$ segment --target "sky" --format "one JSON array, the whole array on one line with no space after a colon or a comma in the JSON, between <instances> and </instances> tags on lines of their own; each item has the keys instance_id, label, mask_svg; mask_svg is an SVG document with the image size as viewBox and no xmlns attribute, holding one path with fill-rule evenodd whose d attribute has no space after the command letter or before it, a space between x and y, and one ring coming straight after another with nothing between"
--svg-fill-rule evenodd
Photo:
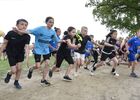
<instances>
[{"instance_id":1,"label":"sky","mask_svg":"<svg viewBox=\"0 0 140 100\"><path fill-rule=\"evenodd\" d=\"M88 34L91 34L95 36L95 40L100 40L105 39L105 35L108 34L108 31L105 26L101 25L100 22L95 22L92 13L92 8L87 8L86 9L85 4L88 0L0 0L0 30L4 31L6 33L14 27L16 23L16 20L22 18L23 18L29 21L28 29L32 29L39 26L44 25L45 25L44 21L47 16L51 16L54 17L54 26L57 27L61 28L62 32L64 32L69 26L73 26L78 30L80 30L82 26L87 26L88 28ZM33 37L31 41L35 41Z\"/></svg>"}]
</instances>

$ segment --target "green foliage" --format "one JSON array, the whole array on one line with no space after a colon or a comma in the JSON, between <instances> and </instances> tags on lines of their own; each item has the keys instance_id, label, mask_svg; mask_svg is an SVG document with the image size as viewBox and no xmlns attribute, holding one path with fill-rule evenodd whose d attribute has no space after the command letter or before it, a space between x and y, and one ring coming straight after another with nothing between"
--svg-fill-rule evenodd
<instances>
[{"instance_id":1,"label":"green foliage","mask_svg":"<svg viewBox=\"0 0 140 100\"><path fill-rule=\"evenodd\" d=\"M89 6L93 7L93 15L96 21L100 21L102 23L100 24L106 25L107 28L115 28L125 31L134 33L136 30L140 28L140 0L89 0L89 3L86 4L86 6L91 5Z\"/></svg>"}]
</instances>

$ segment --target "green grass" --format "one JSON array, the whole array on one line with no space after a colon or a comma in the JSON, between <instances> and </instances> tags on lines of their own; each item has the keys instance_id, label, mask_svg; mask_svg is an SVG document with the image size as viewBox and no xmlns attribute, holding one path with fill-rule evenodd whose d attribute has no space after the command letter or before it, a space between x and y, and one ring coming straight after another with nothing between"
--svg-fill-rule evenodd
<instances>
[{"instance_id":1,"label":"green grass","mask_svg":"<svg viewBox=\"0 0 140 100\"><path fill-rule=\"evenodd\" d=\"M10 69L9 65L8 60L0 60L0 78L2 78L4 74L6 74L9 69L10 71ZM34 58L32 55L30 58L29 65L34 65L35 61L34 62ZM52 66L55 60L55 58L53 57L51 57L50 62L50 68ZM28 70L28 69L25 62L23 62L22 67L23 70ZM60 65L64 68L67 67L67 62L63 61L62 65Z\"/></svg>"},{"instance_id":2,"label":"green grass","mask_svg":"<svg viewBox=\"0 0 140 100\"><path fill-rule=\"evenodd\" d=\"M4 75L9 68L10 68L7 60L2 61L4 60L0 60L0 79L3 75L3 73Z\"/></svg>"},{"instance_id":3,"label":"green grass","mask_svg":"<svg viewBox=\"0 0 140 100\"><path fill-rule=\"evenodd\" d=\"M9 71L7 70L10 70L10 66L9 65L8 60L0 60L0 78L5 74ZM33 65L34 64L34 60L32 56L30 58L30 65ZM23 62L22 67L22 68L26 70L27 68L25 62Z\"/></svg>"}]
</instances>

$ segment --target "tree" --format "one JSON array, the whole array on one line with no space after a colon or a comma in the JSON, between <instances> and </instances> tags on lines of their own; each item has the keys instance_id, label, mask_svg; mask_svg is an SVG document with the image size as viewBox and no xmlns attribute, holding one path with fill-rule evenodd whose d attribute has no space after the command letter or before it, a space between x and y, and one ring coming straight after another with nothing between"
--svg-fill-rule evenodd
<instances>
[{"instance_id":1,"label":"tree","mask_svg":"<svg viewBox=\"0 0 140 100\"><path fill-rule=\"evenodd\" d=\"M140 0L89 0L89 3L85 3L87 4L84 6L89 7L87 6L93 7L93 15L96 21L100 21L102 23L100 24L106 25L107 28L115 28L125 31L134 33L136 30L140 28Z\"/></svg>"}]
</instances>

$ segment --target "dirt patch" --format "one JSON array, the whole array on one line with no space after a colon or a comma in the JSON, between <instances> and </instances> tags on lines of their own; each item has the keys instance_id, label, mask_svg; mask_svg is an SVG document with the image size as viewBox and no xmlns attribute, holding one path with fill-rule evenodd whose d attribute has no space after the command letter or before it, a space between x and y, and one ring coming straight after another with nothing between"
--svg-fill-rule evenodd
<instances>
[{"instance_id":1,"label":"dirt patch","mask_svg":"<svg viewBox=\"0 0 140 100\"><path fill-rule=\"evenodd\" d=\"M133 78L129 77L130 69L125 65L120 65L118 69L119 74L120 74L119 78L117 78L113 77L110 73L111 69L111 67L107 66L100 68L96 71L95 76L90 76L89 71L85 70L82 67L80 70L80 75L77 77L73 77L73 81L71 82L66 82L62 80L63 75L65 70L63 70L59 72L54 73L54 76L50 79L49 79L52 84L51 86L47 87L42 87L40 84L41 75L37 72L33 73L33 78L29 80L26 76L27 72L28 71L23 72L22 75L20 82L22 84L23 88L24 89L19 90L15 89L13 85L13 79L11 79L10 83L6 84L1 79L0 84L0 100L140 100L140 78ZM139 72L140 74L140 68L137 68L137 72Z\"/></svg>"}]
</instances>

